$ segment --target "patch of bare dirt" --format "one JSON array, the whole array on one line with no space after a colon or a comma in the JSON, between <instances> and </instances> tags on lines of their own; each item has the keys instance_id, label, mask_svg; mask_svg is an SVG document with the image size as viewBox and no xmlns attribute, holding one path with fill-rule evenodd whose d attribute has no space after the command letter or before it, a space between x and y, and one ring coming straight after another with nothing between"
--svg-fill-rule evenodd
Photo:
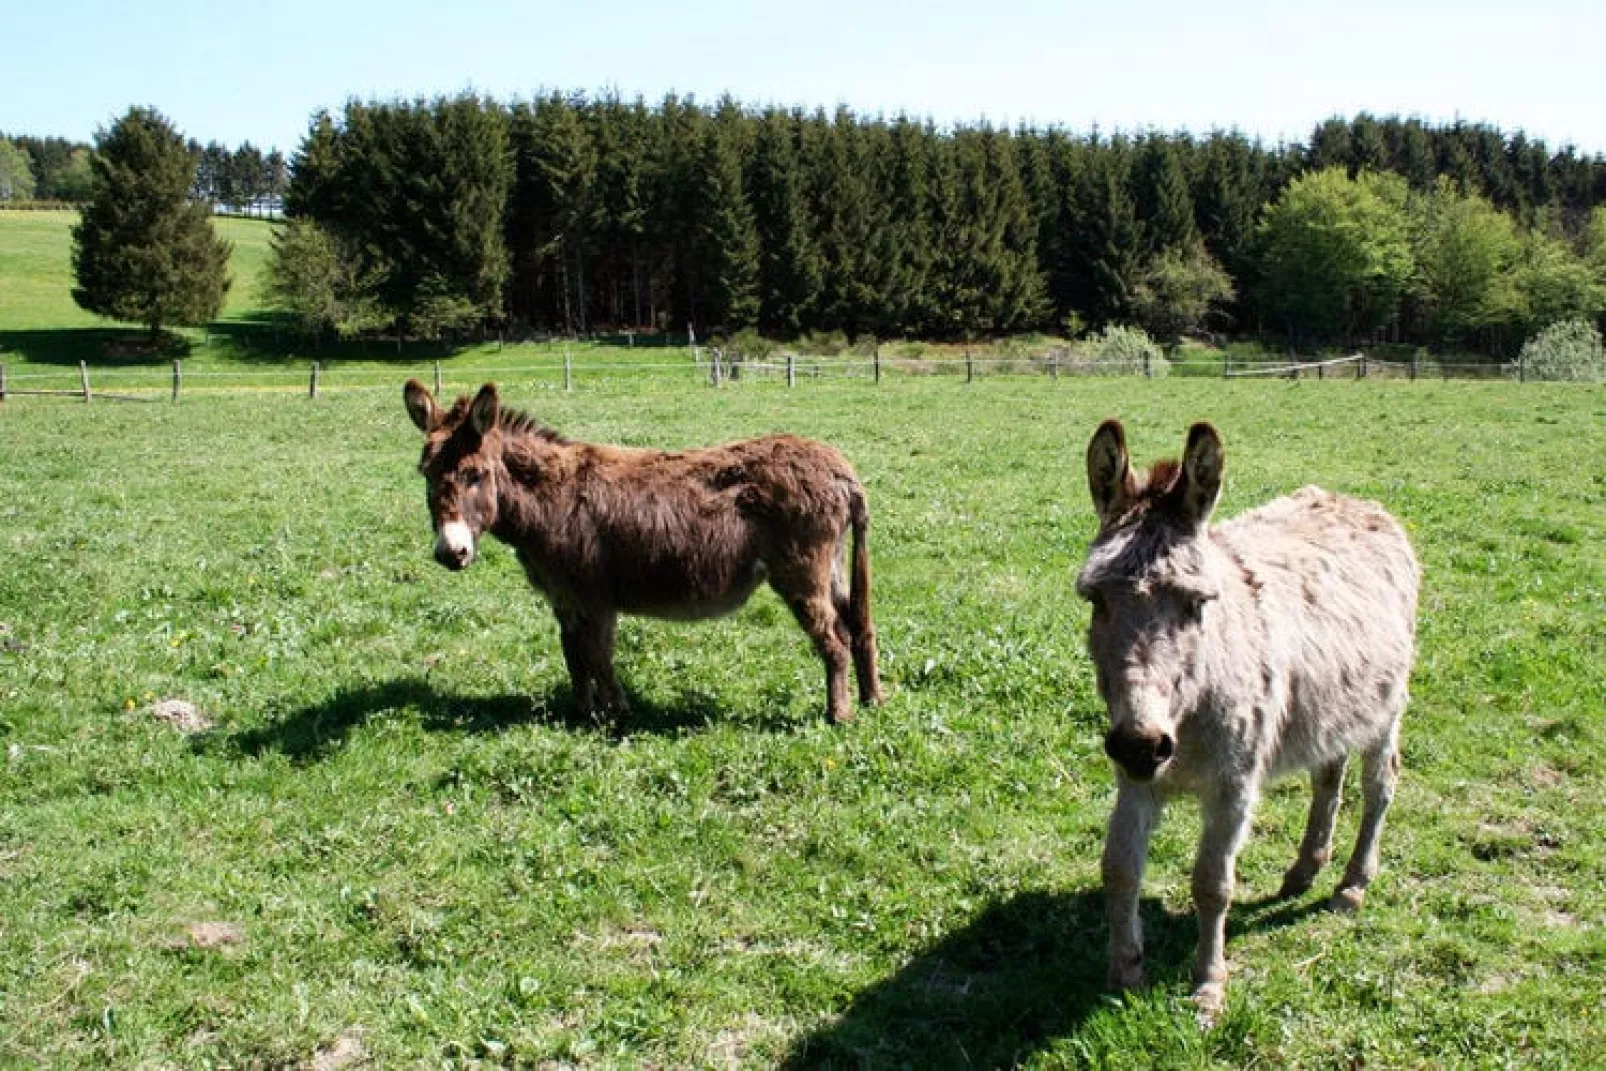
<instances>
[{"instance_id":1,"label":"patch of bare dirt","mask_svg":"<svg viewBox=\"0 0 1606 1071\"><path fill-rule=\"evenodd\" d=\"M367 1063L367 1051L361 1039L361 1027L354 1027L347 1030L326 1045L320 1047L310 1060L301 1065L309 1071L335 1071Z\"/></svg>"},{"instance_id":2,"label":"patch of bare dirt","mask_svg":"<svg viewBox=\"0 0 1606 1071\"><path fill-rule=\"evenodd\" d=\"M245 939L245 930L242 924L230 922L211 921L189 923L184 930L190 942L195 948L209 950L223 948L243 943Z\"/></svg>"},{"instance_id":3,"label":"patch of bare dirt","mask_svg":"<svg viewBox=\"0 0 1606 1071\"><path fill-rule=\"evenodd\" d=\"M169 725L181 733L190 734L212 729L214 722L192 703L185 700L168 698L156 701L147 708L151 716Z\"/></svg>"}]
</instances>

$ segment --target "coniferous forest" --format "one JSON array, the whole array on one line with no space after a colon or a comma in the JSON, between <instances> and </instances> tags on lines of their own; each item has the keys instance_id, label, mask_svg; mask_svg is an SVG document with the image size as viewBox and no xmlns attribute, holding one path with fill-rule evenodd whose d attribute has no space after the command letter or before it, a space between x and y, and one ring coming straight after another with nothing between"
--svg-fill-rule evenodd
<instances>
[{"instance_id":1,"label":"coniferous forest","mask_svg":"<svg viewBox=\"0 0 1606 1071\"><path fill-rule=\"evenodd\" d=\"M851 337L955 339L1034 331L1073 333L1114 323L1142 323L1158 334L1215 331L1297 346L1385 339L1506 354L1534 329L1563 316L1599 316L1606 302L1606 161L1483 125L1362 116L1319 124L1306 144L1268 145L1233 132L1108 134L970 125L944 129L916 119L745 107L727 98L711 106L671 96L657 104L552 93L509 105L468 95L422 102L350 102L338 116L318 114L292 161L282 259L312 248L322 269L297 276L328 292L283 298L316 328L428 337L485 325L579 334L629 327L701 334L754 329L771 338L834 331Z\"/></svg>"}]
</instances>

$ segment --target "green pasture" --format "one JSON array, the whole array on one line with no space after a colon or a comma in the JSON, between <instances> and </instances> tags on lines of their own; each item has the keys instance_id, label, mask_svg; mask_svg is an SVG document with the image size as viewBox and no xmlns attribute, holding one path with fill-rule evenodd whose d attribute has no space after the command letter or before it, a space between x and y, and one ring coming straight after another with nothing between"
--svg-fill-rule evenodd
<instances>
[{"instance_id":1,"label":"green pasture","mask_svg":"<svg viewBox=\"0 0 1606 1071\"><path fill-rule=\"evenodd\" d=\"M414 432L394 382L317 399L261 391L134 406L15 397L0 415L0 1066L275 1066L362 1057L379 1066L491 1063L599 1066L1083 1067L1581 1066L1598 1062L1606 1040L1606 729L1606 392L1533 385L911 378L893 383L596 384L513 383L506 398L575 437L673 447L783 429L832 440L856 462L871 492L875 603L890 701L845 728L824 724L822 672L784 607L767 591L734 616L701 626L627 620L618 663L636 713L611 725L573 718L553 623L500 546L460 576L433 565ZM1298 781L1270 792L1240 866L1240 904L1231 915L1229 1007L1215 1029L1201 1033L1184 998L1194 933L1187 882L1198 812L1179 804L1156 839L1145 899L1153 990L1126 998L1105 993L1098 857L1112 785L1071 576L1092 533L1081 455L1098 419L1123 416L1139 458L1175 451L1190 420L1214 420L1228 445L1227 514L1312 481L1382 500L1406 522L1425 565L1421 647L1382 872L1359 918L1317 912L1335 874L1292 904L1266 901L1293 855L1308 794ZM189 735L151 714L159 699L189 700L213 724ZM1353 836L1353 783L1340 836Z\"/></svg>"}]
</instances>

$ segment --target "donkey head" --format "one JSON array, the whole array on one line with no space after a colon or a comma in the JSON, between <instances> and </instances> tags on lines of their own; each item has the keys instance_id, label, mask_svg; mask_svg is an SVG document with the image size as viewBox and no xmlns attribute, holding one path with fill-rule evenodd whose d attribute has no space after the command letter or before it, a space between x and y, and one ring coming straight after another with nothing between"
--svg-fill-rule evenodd
<instances>
[{"instance_id":1,"label":"donkey head","mask_svg":"<svg viewBox=\"0 0 1606 1071\"><path fill-rule=\"evenodd\" d=\"M427 498L436 535L434 555L439 563L454 571L464 569L473 561L480 536L497 522L498 484L507 477L496 441L499 400L496 385L487 383L472 400L462 395L450 409L442 409L426 388L414 378L404 386L404 400L410 417L426 437L419 468L427 483Z\"/></svg>"},{"instance_id":2,"label":"donkey head","mask_svg":"<svg viewBox=\"0 0 1606 1071\"><path fill-rule=\"evenodd\" d=\"M1199 652L1219 584L1205 540L1207 522L1221 491L1224 457L1220 438L1210 425L1201 423L1190 428L1182 463L1161 461L1140 477L1131 467L1122 426L1112 419L1103 423L1090 441L1087 457L1089 487L1100 527L1077 581L1077 592L1093 606L1088 642L1099 689L1108 707L1112 725L1104 743L1108 754L1133 781L1148 781L1162 772L1176 754L1178 724L1200 698Z\"/></svg>"}]
</instances>

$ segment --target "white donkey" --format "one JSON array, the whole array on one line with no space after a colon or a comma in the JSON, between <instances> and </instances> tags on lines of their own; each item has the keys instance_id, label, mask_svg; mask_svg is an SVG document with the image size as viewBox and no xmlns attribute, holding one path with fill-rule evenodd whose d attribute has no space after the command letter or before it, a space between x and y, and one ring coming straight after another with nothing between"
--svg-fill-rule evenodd
<instances>
[{"instance_id":1,"label":"white donkey","mask_svg":"<svg viewBox=\"0 0 1606 1071\"><path fill-rule=\"evenodd\" d=\"M1117 766L1118 793L1101 862L1110 923L1109 978L1119 989L1145 985L1138 903L1149 840L1166 798L1180 792L1201 799L1203 829L1191 883L1200 933L1193 975L1194 1001L1207 1022L1222 1008L1226 973L1223 943L1236 863L1263 782L1288 772L1310 770L1314 797L1297 858L1285 876L1279 896L1303 894L1328 860L1348 755L1358 750L1363 758L1364 805L1356 845L1330 907L1353 911L1378 868L1378 840L1398 775L1398 732L1412 666L1419 570L1405 532L1379 505L1308 487L1215 527L1208 523L1222 486L1224 455L1219 435L1206 423L1191 427L1182 463L1160 462L1140 477L1131 469L1122 426L1107 420L1089 442L1088 483L1101 526L1077 581L1077 592L1093 605L1088 645L1111 723L1104 747Z\"/></svg>"}]
</instances>

